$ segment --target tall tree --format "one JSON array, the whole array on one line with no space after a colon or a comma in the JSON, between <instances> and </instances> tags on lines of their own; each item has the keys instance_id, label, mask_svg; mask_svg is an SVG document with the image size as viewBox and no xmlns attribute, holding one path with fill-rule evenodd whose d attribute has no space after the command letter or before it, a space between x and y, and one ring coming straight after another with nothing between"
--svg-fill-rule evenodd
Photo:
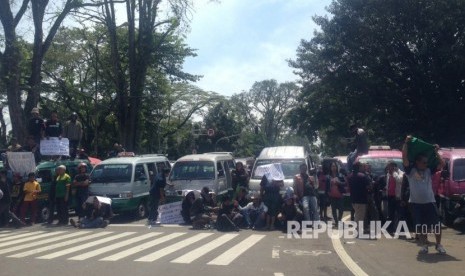
<instances>
[{"instance_id":1,"label":"tall tree","mask_svg":"<svg viewBox=\"0 0 465 276\"><path fill-rule=\"evenodd\" d=\"M460 121L450 119L465 117L465 105L465 5L465 1L429 0L422 1L414 0L360 0L356 1L344 0L335 0L327 10L333 15L329 17L318 16L313 19L321 28L311 40L303 40L297 51L297 59L290 62L302 79L303 89L299 107L294 110L291 117L294 127L314 140L322 133L325 144L333 144L332 149L338 148L335 142L348 135L347 129L351 122L360 122L372 133L371 140L384 141L396 146L406 134L413 134L444 145L465 145L465 126Z\"/></svg>"}]
</instances>

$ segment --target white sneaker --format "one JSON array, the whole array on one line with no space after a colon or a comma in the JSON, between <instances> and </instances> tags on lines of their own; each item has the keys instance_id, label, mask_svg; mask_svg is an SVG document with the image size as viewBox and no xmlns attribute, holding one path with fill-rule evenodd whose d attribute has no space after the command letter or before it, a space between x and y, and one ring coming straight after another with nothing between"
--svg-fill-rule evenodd
<instances>
[{"instance_id":1,"label":"white sneaker","mask_svg":"<svg viewBox=\"0 0 465 276\"><path fill-rule=\"evenodd\" d=\"M440 254L446 254L446 250L444 248L441 244L437 244L436 247L437 252Z\"/></svg>"}]
</instances>

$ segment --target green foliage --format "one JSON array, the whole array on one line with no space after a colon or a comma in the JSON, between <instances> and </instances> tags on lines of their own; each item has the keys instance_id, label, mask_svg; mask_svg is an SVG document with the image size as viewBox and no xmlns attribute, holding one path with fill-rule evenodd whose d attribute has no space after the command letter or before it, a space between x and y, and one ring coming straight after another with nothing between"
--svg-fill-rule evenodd
<instances>
[{"instance_id":1,"label":"green foliage","mask_svg":"<svg viewBox=\"0 0 465 276\"><path fill-rule=\"evenodd\" d=\"M406 134L414 134L427 140L445 145L464 146L465 125L453 118L463 118L465 114L465 1L431 0L420 1L414 0L391 1L377 0L337 0L328 9L332 17L315 17L314 21L322 28L310 41L303 40L297 51L297 59L290 62L302 79L303 91L299 99L299 106L293 110L290 117L293 127L314 141L321 136L326 153L346 154L341 138L349 136L348 126L355 121L368 130L373 143L386 142L395 147L399 145Z\"/></svg>"}]
</instances>

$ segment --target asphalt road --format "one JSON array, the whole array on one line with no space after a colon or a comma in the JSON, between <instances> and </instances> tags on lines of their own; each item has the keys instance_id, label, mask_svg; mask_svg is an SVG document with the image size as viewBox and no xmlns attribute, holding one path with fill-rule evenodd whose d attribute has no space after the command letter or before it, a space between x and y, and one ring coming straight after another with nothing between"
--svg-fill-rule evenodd
<instances>
[{"instance_id":1,"label":"asphalt road","mask_svg":"<svg viewBox=\"0 0 465 276\"><path fill-rule=\"evenodd\" d=\"M78 230L70 226L48 227L40 225L18 229L4 228L0 229L0 275L147 275L200 275L204 276L217 275L270 275L274 276L303 275L417 275L460 274L464 266L465 250L464 235L452 229L445 229L443 243L448 251L447 255L435 254L433 245L428 256L417 256L418 248L413 241L397 239L391 240L330 239L327 235L320 235L318 239L301 239L289 238L280 231L259 231L245 230L225 233L214 230L193 230L186 226L173 226L165 225L149 228L144 225L145 221L133 221L129 218L122 217L117 219L105 229Z\"/></svg>"}]
</instances>

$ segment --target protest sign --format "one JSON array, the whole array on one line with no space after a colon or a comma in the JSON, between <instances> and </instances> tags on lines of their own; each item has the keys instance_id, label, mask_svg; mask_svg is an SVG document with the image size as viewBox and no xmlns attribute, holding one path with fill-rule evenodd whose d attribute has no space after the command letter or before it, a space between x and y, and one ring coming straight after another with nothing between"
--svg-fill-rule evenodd
<instances>
[{"instance_id":1,"label":"protest sign","mask_svg":"<svg viewBox=\"0 0 465 276\"><path fill-rule=\"evenodd\" d=\"M182 203L183 202L179 201L178 202L168 203L169 204L160 205L158 210L159 212L159 219L160 223L165 224L179 224L184 222L181 213L182 207Z\"/></svg>"},{"instance_id":2,"label":"protest sign","mask_svg":"<svg viewBox=\"0 0 465 276\"><path fill-rule=\"evenodd\" d=\"M22 177L27 176L27 174L31 172L35 172L36 165L35 162L34 156L32 152L7 152L7 157L8 163L12 171L16 173L20 173Z\"/></svg>"},{"instance_id":3,"label":"protest sign","mask_svg":"<svg viewBox=\"0 0 465 276\"><path fill-rule=\"evenodd\" d=\"M44 139L40 141L40 152L42 155L46 155L69 156L69 140L66 138L62 138L60 139L56 137L51 137L48 139Z\"/></svg>"}]
</instances>

